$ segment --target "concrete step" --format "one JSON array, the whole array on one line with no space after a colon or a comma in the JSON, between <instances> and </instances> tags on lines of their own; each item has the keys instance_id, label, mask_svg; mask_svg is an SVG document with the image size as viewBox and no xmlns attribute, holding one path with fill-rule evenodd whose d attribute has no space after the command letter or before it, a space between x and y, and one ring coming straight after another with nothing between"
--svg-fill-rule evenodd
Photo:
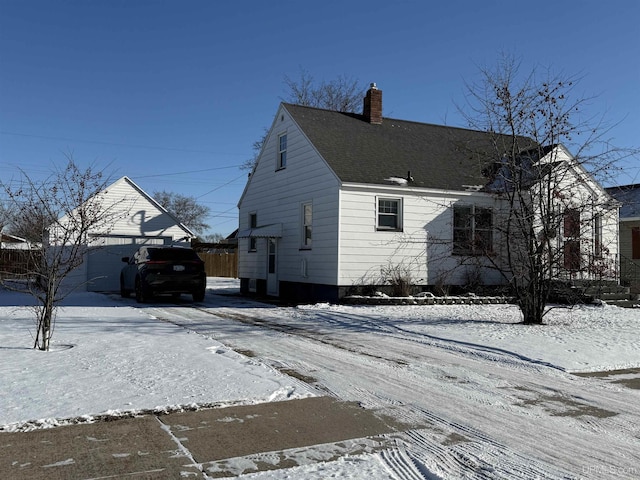
<instances>
[{"instance_id":1,"label":"concrete step","mask_svg":"<svg viewBox=\"0 0 640 480\"><path fill-rule=\"evenodd\" d=\"M616 306L623 308L640 308L640 300L634 299L627 299L623 300L603 300L605 301L607 305L611 305Z\"/></svg>"}]
</instances>

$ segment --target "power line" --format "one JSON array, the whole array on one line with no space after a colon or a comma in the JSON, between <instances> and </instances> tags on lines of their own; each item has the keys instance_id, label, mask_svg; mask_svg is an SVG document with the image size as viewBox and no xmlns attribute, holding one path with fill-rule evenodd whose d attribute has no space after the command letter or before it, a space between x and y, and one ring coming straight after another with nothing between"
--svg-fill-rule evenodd
<instances>
[{"instance_id":1,"label":"power line","mask_svg":"<svg viewBox=\"0 0 640 480\"><path fill-rule=\"evenodd\" d=\"M61 137L57 137L22 133L16 132L0 131L0 135L6 135L51 140L71 142L115 146L131 148L146 149L178 152L187 153L198 153L218 155L245 155L238 153L229 153L200 150L179 148L131 144L110 142L91 140L76 139Z\"/></svg>"},{"instance_id":2,"label":"power line","mask_svg":"<svg viewBox=\"0 0 640 480\"><path fill-rule=\"evenodd\" d=\"M166 176L179 175L205 172L226 169L234 168L238 168L242 165L233 165L231 166L220 167L197 170L179 172L169 173L150 175L139 176L139 175L135 177L136 179L141 178L149 178Z\"/></svg>"}]
</instances>

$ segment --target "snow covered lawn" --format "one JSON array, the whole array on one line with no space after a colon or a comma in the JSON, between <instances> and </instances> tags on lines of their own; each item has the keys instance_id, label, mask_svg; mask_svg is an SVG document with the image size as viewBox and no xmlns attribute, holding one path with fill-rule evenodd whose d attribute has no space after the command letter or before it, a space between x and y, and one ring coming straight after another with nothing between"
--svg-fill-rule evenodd
<instances>
[{"instance_id":1,"label":"snow covered lawn","mask_svg":"<svg viewBox=\"0 0 640 480\"><path fill-rule=\"evenodd\" d=\"M2 386L0 397L0 430L11 431L19 422L36 421L33 427L59 424L57 419L104 414L117 416L120 412L152 409L169 410L180 406L222 404L249 404L311 396L311 392L304 384L257 361L239 354L211 339L150 317L144 310L116 303L105 295L94 293L75 294L68 298L58 312L51 351L43 352L32 349L34 328L33 311L24 305L32 303L30 297L1 291L0 296L0 375Z\"/></svg>"}]
</instances>

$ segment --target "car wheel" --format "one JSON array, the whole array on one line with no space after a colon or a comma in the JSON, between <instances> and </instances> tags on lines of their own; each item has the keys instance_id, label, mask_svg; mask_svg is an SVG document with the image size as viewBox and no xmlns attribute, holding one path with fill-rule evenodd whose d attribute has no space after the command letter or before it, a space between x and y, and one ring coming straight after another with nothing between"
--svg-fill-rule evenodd
<instances>
[{"instance_id":1,"label":"car wheel","mask_svg":"<svg viewBox=\"0 0 640 480\"><path fill-rule=\"evenodd\" d=\"M124 281L122 277L120 279L120 294L122 298L129 298L130 294L130 293L124 286Z\"/></svg>"},{"instance_id":2,"label":"car wheel","mask_svg":"<svg viewBox=\"0 0 640 480\"><path fill-rule=\"evenodd\" d=\"M204 300L205 296L205 290L197 290L192 293L193 301L196 302L201 302Z\"/></svg>"},{"instance_id":3,"label":"car wheel","mask_svg":"<svg viewBox=\"0 0 640 480\"><path fill-rule=\"evenodd\" d=\"M141 278L137 278L135 284L135 289L136 301L139 303L144 303L148 302L151 296L148 290L144 285L144 283L139 279Z\"/></svg>"}]
</instances>

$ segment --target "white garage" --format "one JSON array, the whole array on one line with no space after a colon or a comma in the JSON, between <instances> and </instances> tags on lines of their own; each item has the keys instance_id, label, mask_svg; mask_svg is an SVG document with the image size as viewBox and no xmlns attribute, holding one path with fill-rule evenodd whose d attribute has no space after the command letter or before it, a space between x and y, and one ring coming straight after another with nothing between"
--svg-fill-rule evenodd
<instances>
[{"instance_id":1,"label":"white garage","mask_svg":"<svg viewBox=\"0 0 640 480\"><path fill-rule=\"evenodd\" d=\"M94 232L90 234L92 241L86 253L82 265L66 280L89 291L119 291L119 274L124 264L121 259L132 255L140 245L147 244L188 246L195 234L179 221L125 175L111 185L100 195L104 195L102 204L103 208L122 210L122 213L107 232Z\"/></svg>"}]
</instances>

